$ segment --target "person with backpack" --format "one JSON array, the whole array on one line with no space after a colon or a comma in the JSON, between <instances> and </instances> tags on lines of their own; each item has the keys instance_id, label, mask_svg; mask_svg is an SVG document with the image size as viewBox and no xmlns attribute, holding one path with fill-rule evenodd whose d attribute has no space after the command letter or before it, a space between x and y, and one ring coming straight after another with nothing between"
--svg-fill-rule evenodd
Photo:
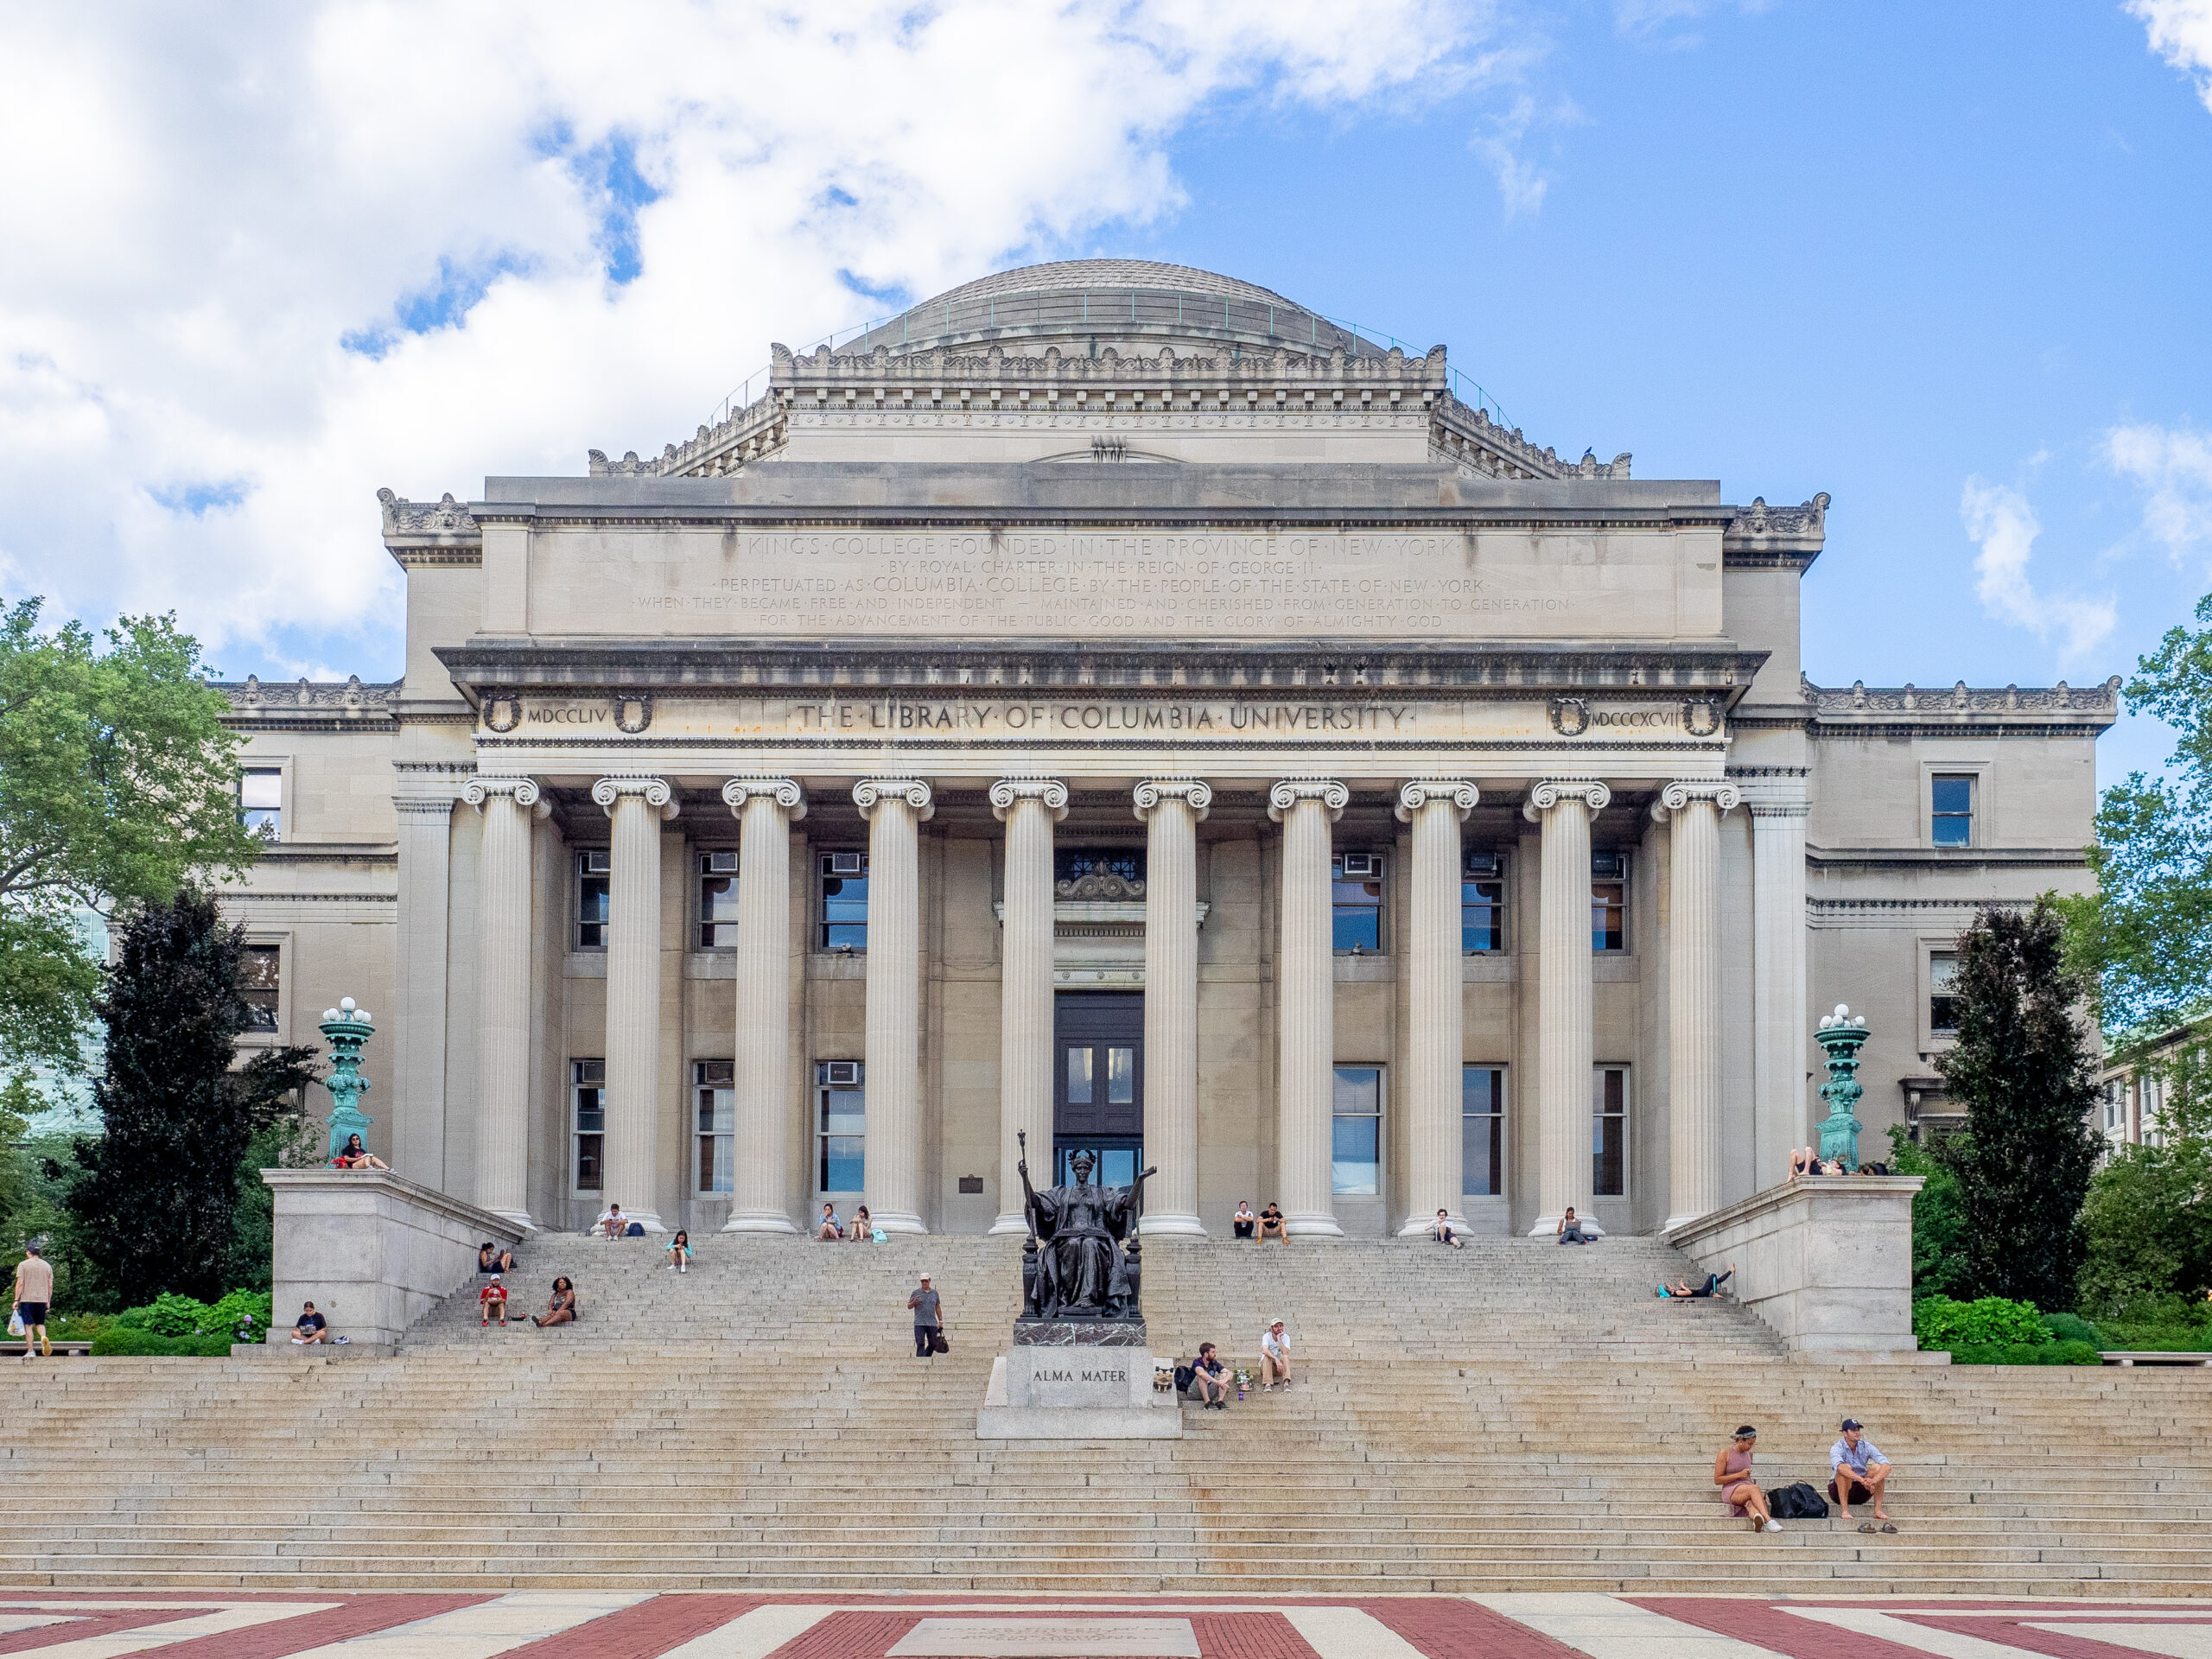
<instances>
[{"instance_id":1,"label":"person with backpack","mask_svg":"<svg viewBox=\"0 0 2212 1659\"><path fill-rule=\"evenodd\" d=\"M1719 1487L1733 1518L1751 1517L1753 1531L1782 1532L1781 1525L1773 1518L1765 1496L1752 1477L1757 1429L1747 1424L1736 1429L1732 1445L1715 1455L1713 1482Z\"/></svg>"},{"instance_id":2,"label":"person with backpack","mask_svg":"<svg viewBox=\"0 0 2212 1659\"><path fill-rule=\"evenodd\" d=\"M942 1332L941 1296L932 1286L931 1275L920 1274L918 1287L910 1297L909 1306L913 1314L913 1327L918 1357L929 1357L935 1352L945 1351Z\"/></svg>"}]
</instances>

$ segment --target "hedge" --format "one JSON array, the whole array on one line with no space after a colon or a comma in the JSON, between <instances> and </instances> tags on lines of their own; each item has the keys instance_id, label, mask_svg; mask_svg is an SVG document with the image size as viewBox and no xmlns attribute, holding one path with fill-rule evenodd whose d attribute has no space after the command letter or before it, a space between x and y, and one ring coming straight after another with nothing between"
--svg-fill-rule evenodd
<instances>
[{"instance_id":1,"label":"hedge","mask_svg":"<svg viewBox=\"0 0 2212 1659\"><path fill-rule=\"evenodd\" d=\"M94 1356L228 1357L232 1344L231 1334L167 1336L140 1325L111 1324L92 1340L91 1352Z\"/></svg>"}]
</instances>

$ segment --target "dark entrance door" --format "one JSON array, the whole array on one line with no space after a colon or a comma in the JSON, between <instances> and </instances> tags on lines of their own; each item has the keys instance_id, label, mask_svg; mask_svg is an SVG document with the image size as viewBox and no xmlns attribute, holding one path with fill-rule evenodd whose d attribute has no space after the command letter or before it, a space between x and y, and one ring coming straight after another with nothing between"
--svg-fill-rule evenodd
<instances>
[{"instance_id":1,"label":"dark entrance door","mask_svg":"<svg viewBox=\"0 0 2212 1659\"><path fill-rule=\"evenodd\" d=\"M1071 1181L1069 1162L1077 1149L1090 1150L1097 1164L1092 1179L1104 1185L1128 1185L1142 1166L1143 1095L1143 997L1141 992L1063 992L1055 998L1054 1182Z\"/></svg>"}]
</instances>

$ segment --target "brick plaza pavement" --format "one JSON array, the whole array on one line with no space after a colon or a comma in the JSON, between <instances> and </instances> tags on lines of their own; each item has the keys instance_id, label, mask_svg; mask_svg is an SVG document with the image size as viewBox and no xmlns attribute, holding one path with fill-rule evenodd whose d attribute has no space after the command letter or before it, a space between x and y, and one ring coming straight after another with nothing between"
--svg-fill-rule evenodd
<instances>
[{"instance_id":1,"label":"brick plaza pavement","mask_svg":"<svg viewBox=\"0 0 2212 1659\"><path fill-rule=\"evenodd\" d=\"M833 1597L527 1591L505 1594L257 1594L0 1590L0 1655L32 1654L42 1659L117 1659L143 1652L169 1659L2212 1659L2212 1601L1891 1597L1873 1585L1860 1599L1514 1594L1465 1599L1444 1596L1048 1599L962 1596Z\"/></svg>"}]
</instances>

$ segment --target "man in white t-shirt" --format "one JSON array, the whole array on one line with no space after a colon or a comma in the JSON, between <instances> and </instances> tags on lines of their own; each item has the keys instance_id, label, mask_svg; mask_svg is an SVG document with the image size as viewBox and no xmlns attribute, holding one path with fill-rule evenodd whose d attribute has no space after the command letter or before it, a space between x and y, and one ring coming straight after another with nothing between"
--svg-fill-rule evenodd
<instances>
[{"instance_id":1,"label":"man in white t-shirt","mask_svg":"<svg viewBox=\"0 0 2212 1659\"><path fill-rule=\"evenodd\" d=\"M1287 1389L1290 1382L1290 1349L1284 1321L1278 1319L1271 1324L1262 1338L1261 1391L1268 1391L1279 1383Z\"/></svg>"},{"instance_id":2,"label":"man in white t-shirt","mask_svg":"<svg viewBox=\"0 0 2212 1659\"><path fill-rule=\"evenodd\" d=\"M629 1224L627 1218L624 1217L618 1204L610 1204L608 1208L599 1218L594 1229L608 1238L618 1238L625 1236Z\"/></svg>"}]
</instances>

